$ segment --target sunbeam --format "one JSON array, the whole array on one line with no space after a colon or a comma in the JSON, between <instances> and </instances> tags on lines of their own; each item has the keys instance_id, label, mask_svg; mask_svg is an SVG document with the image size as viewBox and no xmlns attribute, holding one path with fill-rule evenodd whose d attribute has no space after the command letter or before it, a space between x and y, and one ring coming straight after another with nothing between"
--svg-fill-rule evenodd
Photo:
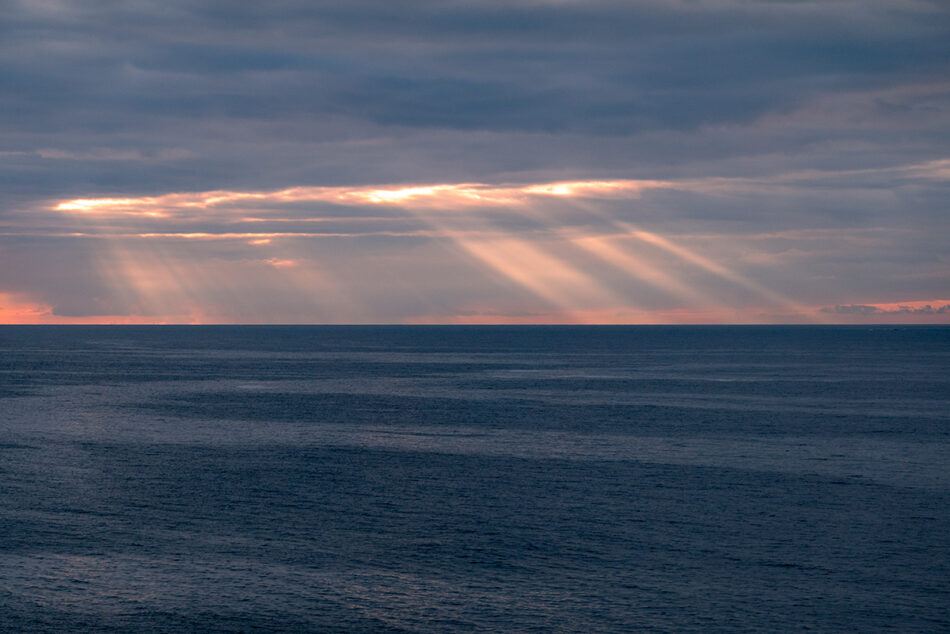
<instances>
[{"instance_id":1,"label":"sunbeam","mask_svg":"<svg viewBox=\"0 0 950 634\"><path fill-rule=\"evenodd\" d=\"M713 297L678 279L641 255L632 253L630 249L623 249L615 243L617 236L590 236L572 239L572 242L597 257L609 263L629 276L646 283L654 288L683 302L690 307L711 309L715 313L721 315L723 320L733 316L726 308L718 304Z\"/></svg>"},{"instance_id":2,"label":"sunbeam","mask_svg":"<svg viewBox=\"0 0 950 634\"><path fill-rule=\"evenodd\" d=\"M450 242L474 265L490 272L480 284L513 285L525 293L520 308L545 320L556 313L564 321L585 323L602 319L667 322L695 318L724 323L756 321L771 306L804 321L828 319L810 308L660 233L618 220L605 205L637 200L650 190L727 188L720 178L702 182L623 179L510 184L452 183L382 187L296 187L270 191L212 191L144 197L114 197L64 200L50 207L68 223L72 234L116 243L101 254L101 275L109 280L121 302L137 311L223 317L228 311L265 320L272 314L247 302L249 285L261 284L270 294L290 296L300 312L316 319L345 322L369 318L362 307L374 302L380 277L364 273L372 268L372 251L364 251L362 262L327 275L315 259L317 245L329 240ZM749 292L768 306L726 305L713 287L728 284ZM712 286L701 285L670 263L669 256L719 280ZM604 266L653 291L645 294L611 274ZM490 300L474 297L469 301L495 315ZM425 293L407 282L404 292L419 295L421 311ZM411 321L421 316L406 313L398 319ZM240 254L242 248L258 249L256 254ZM320 301L305 302L306 297L321 297Z\"/></svg>"},{"instance_id":3,"label":"sunbeam","mask_svg":"<svg viewBox=\"0 0 950 634\"><path fill-rule=\"evenodd\" d=\"M596 280L565 261L536 246L525 241L512 238L491 240L481 239L470 239L455 235L454 240L465 250L506 278L517 283L537 296L545 300L561 312L568 315L578 313L582 309L617 305L618 300Z\"/></svg>"},{"instance_id":4,"label":"sunbeam","mask_svg":"<svg viewBox=\"0 0 950 634\"><path fill-rule=\"evenodd\" d=\"M804 316L805 312L802 306L792 300L745 277L707 258L685 248L655 233L646 231L627 225L629 235L645 243L653 245L674 255L702 269L729 281L741 287L751 291L760 297L782 308Z\"/></svg>"}]
</instances>

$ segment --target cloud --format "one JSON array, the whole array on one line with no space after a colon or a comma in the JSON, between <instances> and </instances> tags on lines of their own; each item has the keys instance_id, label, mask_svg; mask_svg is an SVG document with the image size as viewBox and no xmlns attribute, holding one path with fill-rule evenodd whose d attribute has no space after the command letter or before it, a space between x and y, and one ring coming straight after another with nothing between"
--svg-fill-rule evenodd
<instances>
[{"instance_id":1,"label":"cloud","mask_svg":"<svg viewBox=\"0 0 950 634\"><path fill-rule=\"evenodd\" d=\"M846 305L836 305L832 307L823 307L820 312L843 315L860 315L864 316L875 315L950 315L950 303L940 305L922 304L917 302L912 305L889 306L861 305L854 304Z\"/></svg>"},{"instance_id":2,"label":"cloud","mask_svg":"<svg viewBox=\"0 0 950 634\"><path fill-rule=\"evenodd\" d=\"M880 311L877 307L868 305L837 305L832 308L828 307L822 308L822 312L849 315L870 315Z\"/></svg>"},{"instance_id":3,"label":"cloud","mask_svg":"<svg viewBox=\"0 0 950 634\"><path fill-rule=\"evenodd\" d=\"M149 157L176 150L217 162L206 177L222 179L254 161L252 146L284 167L294 164L297 144L375 139L414 153L428 153L426 131L469 135L477 133L555 134L597 138L657 132L697 132L705 126L751 125L765 116L789 114L831 94L863 94L907 83L932 84L947 76L947 11L938 4L895 2L866 2L857 16L850 3L616 2L575 3L279 2L256 8L230 3L204 2L80 3L46 11L29 3L7 3L0 56L6 87L0 100L5 140L23 151L54 147L61 153L80 155L107 133L113 155L137 152ZM913 104L893 95L877 99L876 121L887 121ZM365 152L348 160L352 167L373 157ZM503 155L501 147L487 150L494 159Z\"/></svg>"},{"instance_id":4,"label":"cloud","mask_svg":"<svg viewBox=\"0 0 950 634\"><path fill-rule=\"evenodd\" d=\"M950 194L950 9L944 2L923 0L812 1L664 0L357 1L237 3L214 0L144 0L136 3L6 1L0 32L0 289L64 317L174 314L176 319L393 321L473 315L472 319L647 319L735 321L749 314L801 316L776 304L808 307L819 319L874 318L855 307L942 296L950 281L945 237L950 229L945 202ZM920 319L943 316L888 308L890 316ZM659 237L674 249L639 239L630 228ZM317 302L308 288L337 303Z\"/></svg>"}]
</instances>

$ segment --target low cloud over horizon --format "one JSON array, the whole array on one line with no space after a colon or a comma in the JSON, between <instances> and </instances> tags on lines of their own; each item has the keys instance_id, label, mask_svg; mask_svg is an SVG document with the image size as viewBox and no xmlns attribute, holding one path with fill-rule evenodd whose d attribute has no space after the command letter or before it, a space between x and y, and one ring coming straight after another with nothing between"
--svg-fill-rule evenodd
<instances>
[{"instance_id":1,"label":"low cloud over horizon","mask_svg":"<svg viewBox=\"0 0 950 634\"><path fill-rule=\"evenodd\" d=\"M0 323L949 323L950 298L950 5L924 0L742 2L735 0L432 2L150 2L4 1L0 48Z\"/></svg>"}]
</instances>

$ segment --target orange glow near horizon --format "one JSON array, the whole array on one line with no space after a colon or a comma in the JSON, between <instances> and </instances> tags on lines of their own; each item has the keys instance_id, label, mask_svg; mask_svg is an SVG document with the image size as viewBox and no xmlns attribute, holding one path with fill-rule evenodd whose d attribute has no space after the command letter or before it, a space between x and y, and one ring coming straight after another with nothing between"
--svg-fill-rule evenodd
<instances>
[{"instance_id":1,"label":"orange glow near horizon","mask_svg":"<svg viewBox=\"0 0 950 634\"><path fill-rule=\"evenodd\" d=\"M137 314L121 315L93 315L79 316L59 315L55 313L53 307L47 303L34 301L20 294L0 292L0 324L6 325L158 325L171 323L178 324L196 324L203 323L199 315L194 314L154 316Z\"/></svg>"},{"instance_id":2,"label":"orange glow near horizon","mask_svg":"<svg viewBox=\"0 0 950 634\"><path fill-rule=\"evenodd\" d=\"M565 311L554 310L525 314L494 312L488 309L474 312L468 311L456 314L421 314L404 320L408 324L504 325L509 324L537 325L578 324L619 324L634 325L667 324L671 325L749 323L758 323L754 320L737 320L735 315L725 315L720 312L691 309L657 310L640 310L632 308ZM155 315L143 314L70 316L56 314L52 306L47 303L35 301L22 294L0 292L0 325L112 325L219 324L236 323L220 316L194 309L182 313ZM877 310L869 316L841 314L824 321L834 324L899 324L907 323L903 310L950 307L950 298L860 305ZM947 320L944 314L928 314L919 323L945 324ZM356 320L344 318L309 323L375 323L365 319ZM812 306L805 311L810 314L818 314L833 307ZM784 323L803 323L796 321L784 320ZM760 323L783 323L766 321Z\"/></svg>"}]
</instances>

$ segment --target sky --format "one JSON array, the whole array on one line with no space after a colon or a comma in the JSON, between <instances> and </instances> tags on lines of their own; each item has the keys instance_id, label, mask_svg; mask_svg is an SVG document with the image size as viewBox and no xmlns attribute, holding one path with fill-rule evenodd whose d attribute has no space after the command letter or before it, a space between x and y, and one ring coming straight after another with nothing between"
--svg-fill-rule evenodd
<instances>
[{"instance_id":1,"label":"sky","mask_svg":"<svg viewBox=\"0 0 950 634\"><path fill-rule=\"evenodd\" d=\"M182 323L589 324L950 323L950 4L944 0L403 0L355 0L240 2L209 0L0 0L0 323Z\"/></svg>"}]
</instances>

